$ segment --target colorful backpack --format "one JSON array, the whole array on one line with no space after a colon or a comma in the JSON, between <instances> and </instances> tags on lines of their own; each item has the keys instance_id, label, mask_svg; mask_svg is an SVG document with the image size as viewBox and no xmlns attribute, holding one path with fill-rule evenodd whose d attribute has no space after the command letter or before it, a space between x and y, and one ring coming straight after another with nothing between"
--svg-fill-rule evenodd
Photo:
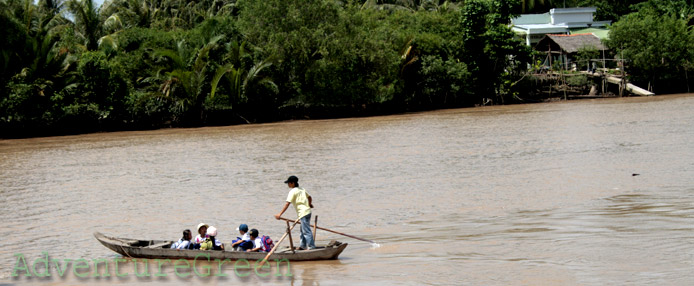
<instances>
[{"instance_id":1,"label":"colorful backpack","mask_svg":"<svg viewBox=\"0 0 694 286\"><path fill-rule=\"evenodd\" d=\"M274 247L274 243L270 237L266 235L264 235L261 237L261 241L263 245L263 251L268 252L270 252Z\"/></svg>"}]
</instances>

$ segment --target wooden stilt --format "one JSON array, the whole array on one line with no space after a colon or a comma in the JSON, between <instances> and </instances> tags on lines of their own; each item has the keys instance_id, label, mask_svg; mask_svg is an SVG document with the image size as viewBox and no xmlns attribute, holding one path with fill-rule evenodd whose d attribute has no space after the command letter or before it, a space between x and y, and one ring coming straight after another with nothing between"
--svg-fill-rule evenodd
<instances>
[{"instance_id":1,"label":"wooden stilt","mask_svg":"<svg viewBox=\"0 0 694 286\"><path fill-rule=\"evenodd\" d=\"M318 217L316 214L314 221L313 235L314 243L316 240L317 222Z\"/></svg>"},{"instance_id":2,"label":"wooden stilt","mask_svg":"<svg viewBox=\"0 0 694 286\"><path fill-rule=\"evenodd\" d=\"M564 99L566 102L567 98L567 87L563 71L565 70L561 69L560 72L561 81L564 95ZM567 64L565 64L566 67ZM564 62L566 63L566 61Z\"/></svg>"},{"instance_id":3,"label":"wooden stilt","mask_svg":"<svg viewBox=\"0 0 694 286\"><path fill-rule=\"evenodd\" d=\"M690 93L690 87L689 82L687 69L685 69L685 77L687 85L687 93Z\"/></svg>"},{"instance_id":4,"label":"wooden stilt","mask_svg":"<svg viewBox=\"0 0 694 286\"><path fill-rule=\"evenodd\" d=\"M293 240L291 234L291 230L290 226L289 221L286 221L287 225L287 232L289 239L290 244L290 248L293 254L294 253L295 253L294 245L293 244Z\"/></svg>"},{"instance_id":5,"label":"wooden stilt","mask_svg":"<svg viewBox=\"0 0 694 286\"><path fill-rule=\"evenodd\" d=\"M602 83L602 95L605 96L606 92L605 88L605 84L606 78L604 74L603 73L601 81Z\"/></svg>"}]
</instances>

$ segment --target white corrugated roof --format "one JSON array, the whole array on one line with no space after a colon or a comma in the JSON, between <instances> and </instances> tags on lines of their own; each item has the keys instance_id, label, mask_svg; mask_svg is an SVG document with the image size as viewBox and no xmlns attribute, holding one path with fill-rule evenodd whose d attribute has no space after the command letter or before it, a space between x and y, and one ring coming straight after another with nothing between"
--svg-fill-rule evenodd
<instances>
[{"instance_id":1,"label":"white corrugated roof","mask_svg":"<svg viewBox=\"0 0 694 286\"><path fill-rule=\"evenodd\" d=\"M567 32L569 27L566 25L539 24L529 24L527 25L516 25L513 27L515 31L528 32L528 30L530 34L539 34L554 33Z\"/></svg>"}]
</instances>

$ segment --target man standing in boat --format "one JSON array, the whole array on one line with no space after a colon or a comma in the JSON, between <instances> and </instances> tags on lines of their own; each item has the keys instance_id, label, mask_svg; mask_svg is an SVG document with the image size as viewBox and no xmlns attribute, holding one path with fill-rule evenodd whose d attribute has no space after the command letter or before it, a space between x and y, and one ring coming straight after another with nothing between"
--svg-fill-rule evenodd
<instances>
[{"instance_id":1,"label":"man standing in boat","mask_svg":"<svg viewBox=\"0 0 694 286\"><path fill-rule=\"evenodd\" d=\"M310 227L311 212L311 208L313 208L312 199L305 189L299 187L297 176L290 176L284 183L288 184L288 187L291 189L286 200L286 202L280 213L279 213L274 217L279 220L283 213L286 211L290 204L293 204L296 210L298 218L301 218L301 227L300 229L301 233L300 238L302 250L315 248L315 244Z\"/></svg>"}]
</instances>

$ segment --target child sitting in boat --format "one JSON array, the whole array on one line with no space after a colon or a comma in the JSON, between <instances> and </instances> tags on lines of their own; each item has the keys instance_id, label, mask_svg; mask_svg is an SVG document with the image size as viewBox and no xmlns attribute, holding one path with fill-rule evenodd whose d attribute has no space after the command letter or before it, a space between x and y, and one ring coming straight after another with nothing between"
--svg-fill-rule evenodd
<instances>
[{"instance_id":1,"label":"child sitting in boat","mask_svg":"<svg viewBox=\"0 0 694 286\"><path fill-rule=\"evenodd\" d=\"M248 226L245 224L241 224L237 229L237 230L241 236L242 237L237 237L237 239L232 241L232 244L233 250L239 250L240 245L247 242L250 242L250 237L248 231Z\"/></svg>"},{"instance_id":2,"label":"child sitting in boat","mask_svg":"<svg viewBox=\"0 0 694 286\"><path fill-rule=\"evenodd\" d=\"M264 250L263 243L262 244L261 238L258 237L259 234L257 229L251 229L249 233L250 239L253 243L253 244L252 248L246 250L246 252L259 252Z\"/></svg>"},{"instance_id":3,"label":"child sitting in boat","mask_svg":"<svg viewBox=\"0 0 694 286\"><path fill-rule=\"evenodd\" d=\"M207 239L203 242L201 243L200 248L202 250L224 250L224 246L223 245L220 241L216 239L217 231L215 227L214 226L210 226L207 230Z\"/></svg>"},{"instance_id":4,"label":"child sitting in boat","mask_svg":"<svg viewBox=\"0 0 694 286\"><path fill-rule=\"evenodd\" d=\"M200 223L197 227L198 234L193 242L193 249L198 249L200 248L200 244L205 241L207 237L206 233L209 226L208 225L204 223Z\"/></svg>"},{"instance_id":5,"label":"child sitting in boat","mask_svg":"<svg viewBox=\"0 0 694 286\"><path fill-rule=\"evenodd\" d=\"M170 248L173 249L192 249L193 244L191 243L192 235L190 230L188 229L187 229L183 231L183 237L178 241L173 243Z\"/></svg>"}]
</instances>

